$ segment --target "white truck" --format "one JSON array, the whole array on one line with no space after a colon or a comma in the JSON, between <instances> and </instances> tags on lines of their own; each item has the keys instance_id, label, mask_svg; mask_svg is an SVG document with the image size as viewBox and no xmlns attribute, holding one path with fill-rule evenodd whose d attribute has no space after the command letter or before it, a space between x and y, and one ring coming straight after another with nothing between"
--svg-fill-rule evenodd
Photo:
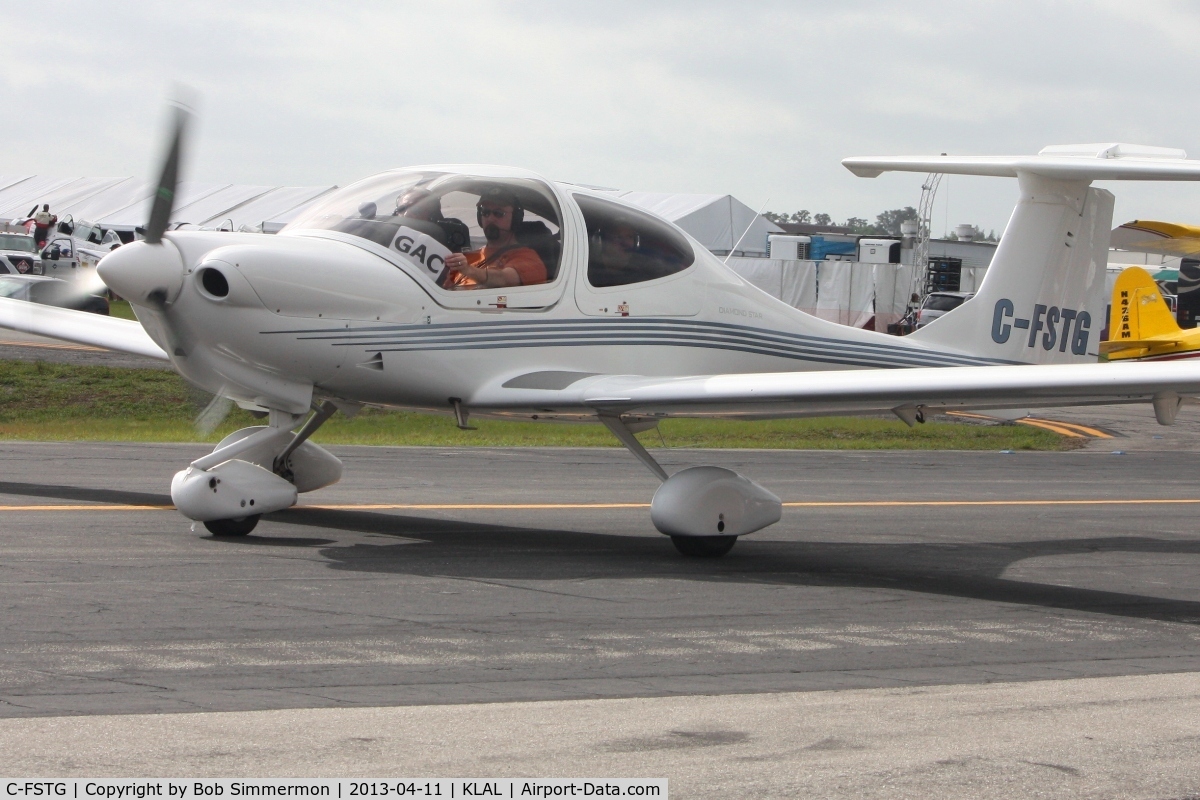
<instances>
[{"instance_id":1,"label":"white truck","mask_svg":"<svg viewBox=\"0 0 1200 800\"><path fill-rule=\"evenodd\" d=\"M114 231L103 232L99 227L87 222L77 222L69 215L56 224L55 230L42 252L42 274L69 280L80 276L84 270L94 269L104 255L120 246L123 242Z\"/></svg>"},{"instance_id":2,"label":"white truck","mask_svg":"<svg viewBox=\"0 0 1200 800\"><path fill-rule=\"evenodd\" d=\"M0 232L0 274L36 274L42 270L42 262L34 237L21 228L7 225L5 230Z\"/></svg>"}]
</instances>

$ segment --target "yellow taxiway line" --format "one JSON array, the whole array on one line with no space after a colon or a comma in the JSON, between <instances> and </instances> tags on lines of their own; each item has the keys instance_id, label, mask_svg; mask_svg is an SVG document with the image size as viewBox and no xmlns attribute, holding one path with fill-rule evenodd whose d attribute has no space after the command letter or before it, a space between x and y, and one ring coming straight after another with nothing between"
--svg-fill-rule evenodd
<instances>
[{"instance_id":1,"label":"yellow taxiway line","mask_svg":"<svg viewBox=\"0 0 1200 800\"><path fill-rule=\"evenodd\" d=\"M1113 438L1112 435L1096 428L1075 423L1037 418L1027 417L1014 421L1018 423L1041 428L1073 438L1099 438L1104 439ZM1001 418L980 414L957 411L947 411L946 415L982 420L1001 421Z\"/></svg>"},{"instance_id":2,"label":"yellow taxiway line","mask_svg":"<svg viewBox=\"0 0 1200 800\"><path fill-rule=\"evenodd\" d=\"M1200 505L1200 498L1177 498L1147 499L1126 498L1122 499L1066 499L970 500L874 501L806 501L784 502L783 506L791 508L917 507L1016 506L1102 506L1125 505ZM593 510L650 508L648 503L469 504L350 504L293 506L297 510L521 510ZM168 505L98 504L78 504L0 505L0 512L93 511L173 511L175 507Z\"/></svg>"}]
</instances>

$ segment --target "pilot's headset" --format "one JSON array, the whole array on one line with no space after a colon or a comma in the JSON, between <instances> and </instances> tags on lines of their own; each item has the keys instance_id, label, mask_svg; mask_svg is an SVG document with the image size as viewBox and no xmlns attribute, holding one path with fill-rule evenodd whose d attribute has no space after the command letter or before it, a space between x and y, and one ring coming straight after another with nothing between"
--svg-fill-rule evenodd
<instances>
[{"instance_id":1,"label":"pilot's headset","mask_svg":"<svg viewBox=\"0 0 1200 800\"><path fill-rule=\"evenodd\" d=\"M482 212L482 202L489 201L503 205L512 205L512 223L511 230L515 233L523 220L523 207L519 198L515 193L498 186L486 188L481 194L477 206L477 222L480 228L484 227Z\"/></svg>"}]
</instances>

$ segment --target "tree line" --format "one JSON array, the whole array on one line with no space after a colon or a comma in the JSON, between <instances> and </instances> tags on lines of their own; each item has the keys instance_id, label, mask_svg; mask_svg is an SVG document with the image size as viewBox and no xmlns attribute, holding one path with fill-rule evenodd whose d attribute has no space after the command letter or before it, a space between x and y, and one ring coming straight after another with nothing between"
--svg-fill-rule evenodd
<instances>
[{"instance_id":1,"label":"tree line","mask_svg":"<svg viewBox=\"0 0 1200 800\"><path fill-rule=\"evenodd\" d=\"M829 214L819 213L811 213L807 210L801 210L790 213L766 212L762 215L776 224L791 223L846 227L851 233L860 235L901 236L901 224L906 221L917 221L918 213L914 207L908 206L902 208L887 210L877 215L874 224L863 218L851 217L843 222L835 223ZM994 242L998 241L994 229L985 235L979 226L973 226L977 232L976 241ZM942 238L954 240L958 238L953 231L949 231Z\"/></svg>"}]
</instances>

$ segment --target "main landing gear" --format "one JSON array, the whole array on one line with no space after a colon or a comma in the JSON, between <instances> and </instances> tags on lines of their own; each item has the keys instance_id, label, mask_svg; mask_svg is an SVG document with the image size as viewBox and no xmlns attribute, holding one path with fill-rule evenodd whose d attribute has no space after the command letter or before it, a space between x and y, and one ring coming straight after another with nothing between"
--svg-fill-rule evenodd
<instances>
[{"instance_id":1,"label":"main landing gear","mask_svg":"<svg viewBox=\"0 0 1200 800\"><path fill-rule=\"evenodd\" d=\"M601 412L599 418L630 452L662 481L651 502L651 520L660 532L669 536L676 549L684 556L710 558L723 556L732 549L739 536L753 532L779 521L782 510L781 500L763 487L731 470L713 466L692 467L681 470L670 476L633 435L656 424L624 420L619 415Z\"/></svg>"},{"instance_id":2,"label":"main landing gear","mask_svg":"<svg viewBox=\"0 0 1200 800\"><path fill-rule=\"evenodd\" d=\"M335 483L342 475L342 464L338 459L307 439L338 409L333 402L327 401L319 406L299 430L291 432L304 416L272 410L268 425L242 429L228 436L208 455L194 461L187 469L176 474L172 480L171 495L175 505L186 517L203 523L214 536L228 537L245 536L255 528L262 515L287 508L295 504L298 493L310 491Z\"/></svg>"}]
</instances>

